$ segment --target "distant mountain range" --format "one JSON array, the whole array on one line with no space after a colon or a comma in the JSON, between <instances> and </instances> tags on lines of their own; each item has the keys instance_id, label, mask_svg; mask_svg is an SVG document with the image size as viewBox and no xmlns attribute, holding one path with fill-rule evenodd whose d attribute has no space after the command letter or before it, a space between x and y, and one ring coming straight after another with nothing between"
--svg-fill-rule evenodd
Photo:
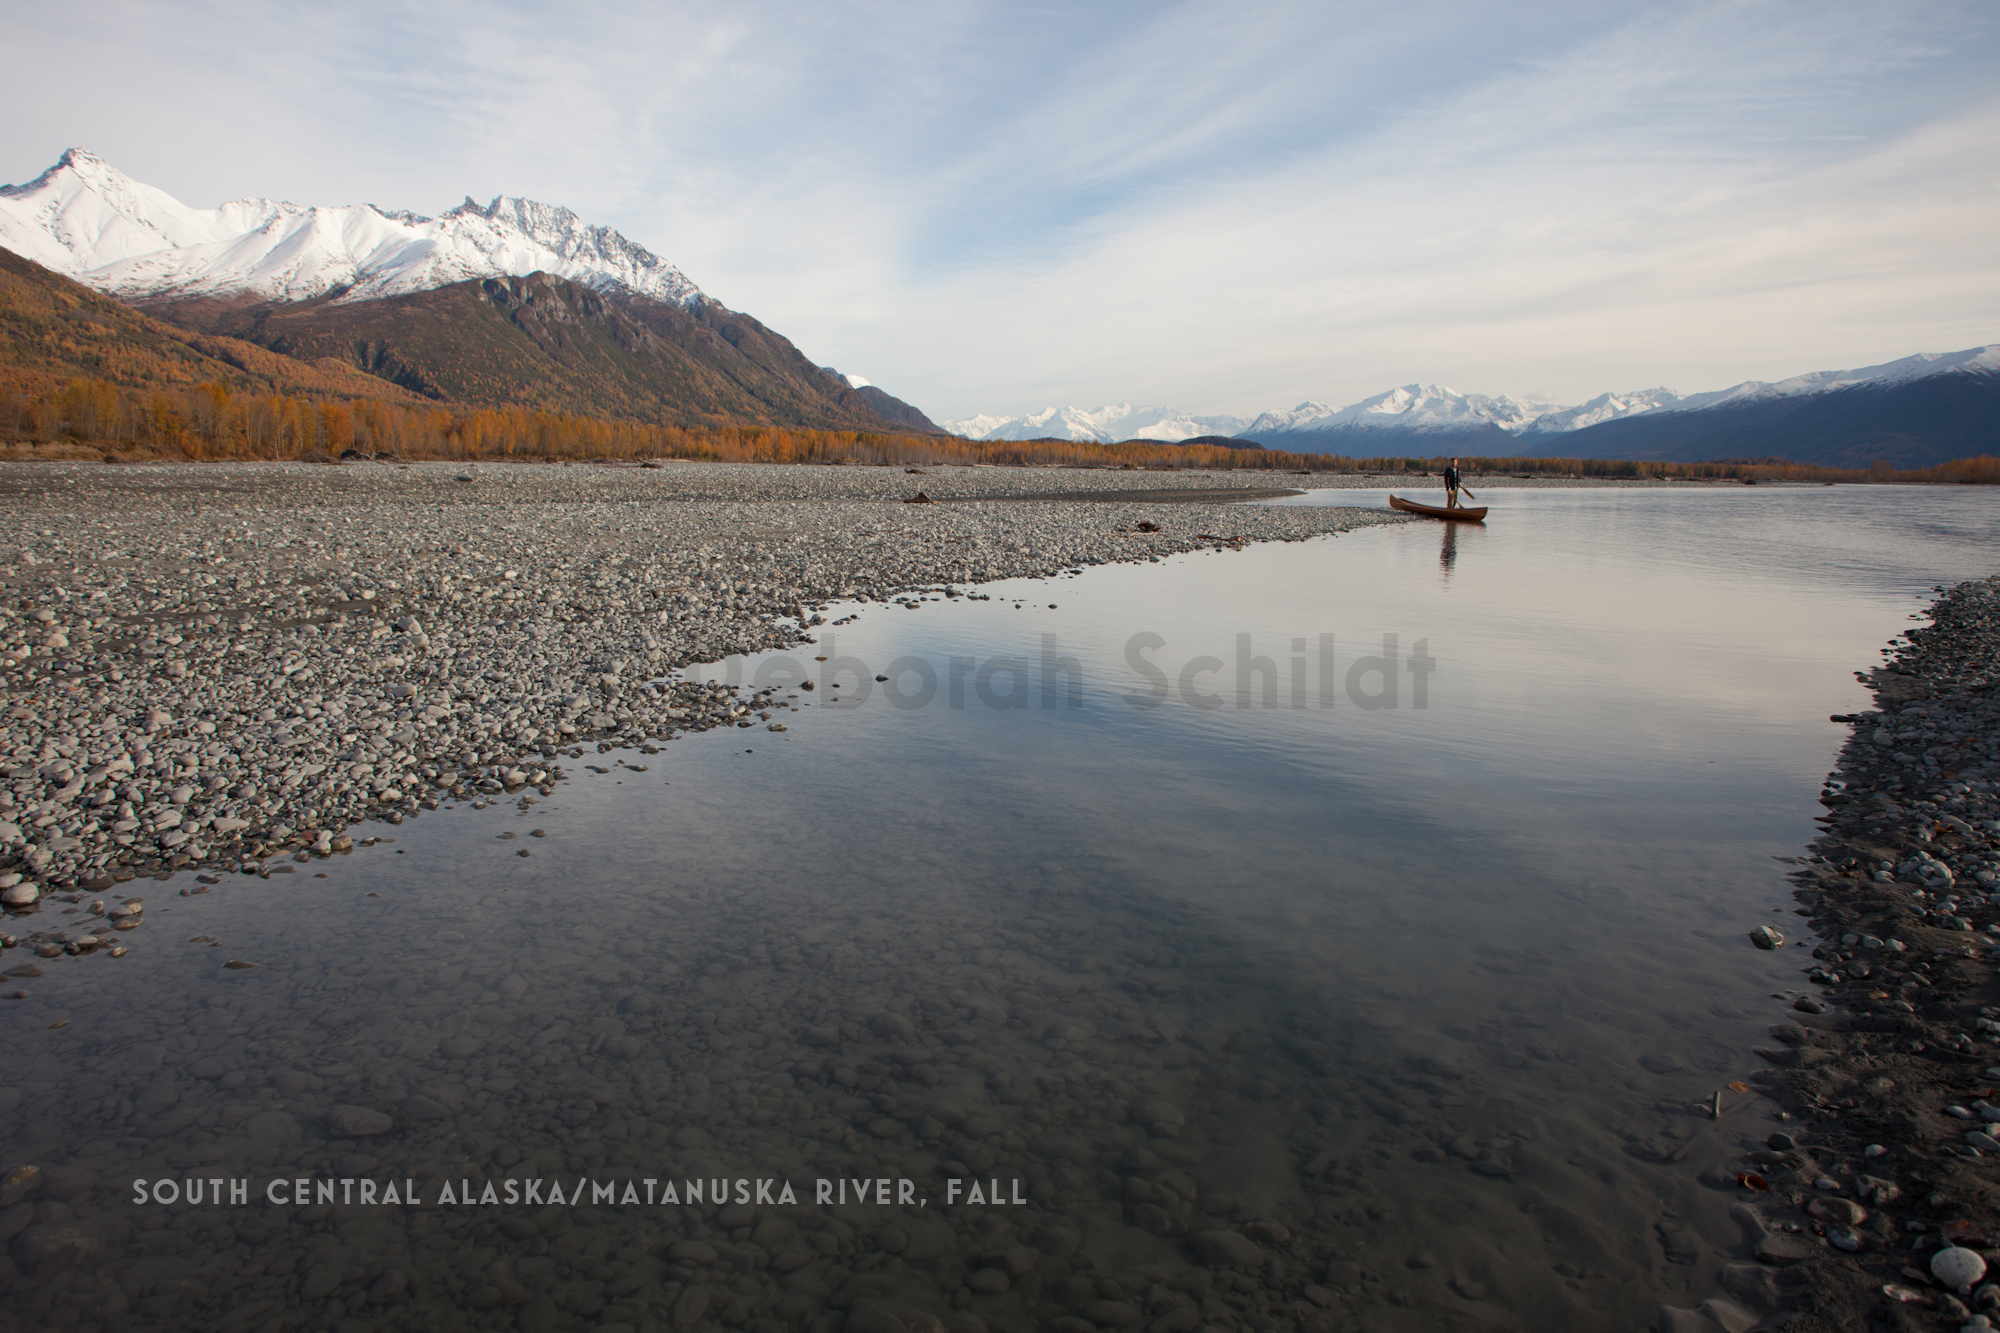
<instances>
[{"instance_id":1,"label":"distant mountain range","mask_svg":"<svg viewBox=\"0 0 2000 1333\"><path fill-rule=\"evenodd\" d=\"M1169 408L1139 407L1122 403L1094 409L1052 408L1033 414L1010 418L983 415L940 424L946 432L976 439L1021 440L1051 438L1101 442L1141 439L1177 442L1204 435L1232 435L1250 423L1248 418L1232 416L1197 416Z\"/></svg>"},{"instance_id":2,"label":"distant mountain range","mask_svg":"<svg viewBox=\"0 0 2000 1333\"><path fill-rule=\"evenodd\" d=\"M1287 451L1372 456L1401 453L1649 459L1689 462L1728 457L1781 456L1811 464L1865 468L1878 459L1902 469L2000 451L2000 344L1947 354L1922 354L1855 370L1813 372L1777 382L1747 381L1723 390L1683 396L1664 388L1602 394L1574 407L1533 399L1461 393L1435 384L1402 386L1341 408L1313 401L1254 417L1200 417L1171 408L1054 408L1016 418L981 416L943 423L950 432L985 439L1059 438L1106 441L1141 438L1175 442L1221 434Z\"/></svg>"},{"instance_id":3,"label":"distant mountain range","mask_svg":"<svg viewBox=\"0 0 2000 1333\"><path fill-rule=\"evenodd\" d=\"M482 208L471 201L435 218L363 204L322 209L257 198L197 210L128 177L87 151L73 149L29 185L0 187L0 248L192 332L237 340L308 363L337 362L420 397L468 405L511 405L672 425L752 425L875 431L937 431L923 413L874 386L825 373L780 334L708 297L674 266L608 228L587 225L567 209L503 196Z\"/></svg>"},{"instance_id":4,"label":"distant mountain range","mask_svg":"<svg viewBox=\"0 0 2000 1333\"><path fill-rule=\"evenodd\" d=\"M0 268L42 320L7 317L5 363L43 384L70 374L118 378L127 361L100 353L110 339L150 367L131 386L222 364L240 381L398 394L467 406L510 405L671 425L743 425L877 431L939 431L922 412L860 377L813 364L784 336L708 297L676 267L610 229L587 224L565 208L504 196L430 217L363 204L323 209L258 198L194 209L75 148L30 184L0 187ZM2000 450L2000 345L1686 395L1663 388L1600 395L1576 406L1413 383L1341 408L1314 401L1248 418L1128 404L951 420L942 429L976 439L1189 440L1212 436L1296 451L1357 455L1465 453L1675 460L1777 456L1826 465L1915 467ZM154 322L104 321L103 308L62 294L69 279L145 312Z\"/></svg>"}]
</instances>

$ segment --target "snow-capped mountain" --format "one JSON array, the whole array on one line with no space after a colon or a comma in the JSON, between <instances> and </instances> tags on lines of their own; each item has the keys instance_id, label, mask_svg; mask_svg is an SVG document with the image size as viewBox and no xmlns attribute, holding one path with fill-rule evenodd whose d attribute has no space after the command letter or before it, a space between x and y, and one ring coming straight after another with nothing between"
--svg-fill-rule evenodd
<instances>
[{"instance_id":1,"label":"snow-capped mountain","mask_svg":"<svg viewBox=\"0 0 2000 1333\"><path fill-rule=\"evenodd\" d=\"M163 191L133 180L86 150L73 148L31 184L0 187L0 246L121 299L247 294L283 302L336 294L343 303L427 290L474 278L524 275L539 270L602 290L622 290L684 307L703 296L677 268L608 228L588 225L567 209L502 195L483 208L470 200L436 218L360 205L312 207L265 199L238 200L212 209L189 208Z\"/></svg>"},{"instance_id":2,"label":"snow-capped mountain","mask_svg":"<svg viewBox=\"0 0 2000 1333\"><path fill-rule=\"evenodd\" d=\"M1092 409L1072 407L1048 408L1036 413L1010 418L987 414L941 423L947 432L973 439L994 440L1019 440L1052 438L1105 443L1133 439L1148 439L1172 442L1208 435L1233 435L1248 423L1246 418L1231 416L1197 416L1167 407L1135 407L1128 402Z\"/></svg>"},{"instance_id":3,"label":"snow-capped mountain","mask_svg":"<svg viewBox=\"0 0 2000 1333\"><path fill-rule=\"evenodd\" d=\"M1837 391L1857 387L1885 388L1943 374L1959 373L2000 374L2000 345L1989 345L1952 353L1921 353L1879 365L1848 370L1810 372L1775 382L1747 381L1719 391L1690 395L1674 404L1673 410L1695 410L1743 402Z\"/></svg>"},{"instance_id":4,"label":"snow-capped mountain","mask_svg":"<svg viewBox=\"0 0 2000 1333\"><path fill-rule=\"evenodd\" d=\"M1601 395L1571 407L1532 397L1462 393L1440 385L1409 384L1340 408L1311 400L1249 419L1120 404L1096 409L1052 408L1018 417L983 414L943 423L949 433L985 440L1055 438L1104 442L1140 438L1175 441L1206 435L1228 435L1285 450L1367 456L1405 451L1433 454L1452 452L1698 461L1709 458L1783 454L1797 461L1866 468L1882 457L1901 467L1920 467L1977 453L2000 453L2000 343L1945 354L1925 353L1858 369L1806 373L1775 382L1746 381L1725 389L1684 396L1664 387Z\"/></svg>"},{"instance_id":5,"label":"snow-capped mountain","mask_svg":"<svg viewBox=\"0 0 2000 1333\"><path fill-rule=\"evenodd\" d=\"M1930 467L1954 459L2000 453L2000 345L1946 354L1922 354L1855 370L1814 372L1775 382L1748 381L1723 390L1680 397L1658 391L1663 400L1649 405L1644 394L1624 412L1593 421L1564 422L1567 413L1552 414L1520 436L1520 452L1529 455L1695 462L1714 459L1781 457L1795 462L1856 469ZM1571 412L1587 415L1593 403Z\"/></svg>"},{"instance_id":6,"label":"snow-capped mountain","mask_svg":"<svg viewBox=\"0 0 2000 1333\"><path fill-rule=\"evenodd\" d=\"M1196 415L1176 409L1117 404L1099 408L1049 408L1019 417L983 414L941 423L948 432L979 440L1058 438L1103 442L1140 438L1175 441L1206 435L1233 435L1286 449L1346 437L1357 431L1416 431L1439 437L1439 441L1472 444L1498 433L1522 437L1561 435L1646 414L1678 413L1864 387L1885 388L1942 374L2000 374L2000 344L1945 354L1924 353L1876 366L1803 374L1776 382L1746 381L1726 389L1684 396L1665 388L1601 394L1573 407L1538 398L1463 393L1435 384L1408 384L1340 408L1310 399L1291 409L1266 411L1253 418Z\"/></svg>"},{"instance_id":7,"label":"snow-capped mountain","mask_svg":"<svg viewBox=\"0 0 2000 1333\"><path fill-rule=\"evenodd\" d=\"M1528 422L1517 432L1523 435L1565 433L1650 411L1673 410L1687 400L1665 387L1634 392L1601 394L1580 405L1547 411Z\"/></svg>"},{"instance_id":8,"label":"snow-capped mountain","mask_svg":"<svg viewBox=\"0 0 2000 1333\"><path fill-rule=\"evenodd\" d=\"M1378 428L1412 430L1455 430L1491 426L1514 433L1559 405L1550 402L1460 393L1442 386L1413 384L1391 390L1340 409L1310 400L1287 412L1266 412L1251 422L1245 434L1249 438L1298 432L1315 432L1356 428Z\"/></svg>"}]
</instances>

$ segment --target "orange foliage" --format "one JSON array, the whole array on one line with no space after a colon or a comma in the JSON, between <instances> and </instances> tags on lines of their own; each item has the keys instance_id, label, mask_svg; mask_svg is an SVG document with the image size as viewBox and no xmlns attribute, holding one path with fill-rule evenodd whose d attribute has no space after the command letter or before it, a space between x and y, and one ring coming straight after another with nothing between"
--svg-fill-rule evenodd
<instances>
[{"instance_id":1,"label":"orange foliage","mask_svg":"<svg viewBox=\"0 0 2000 1333\"><path fill-rule=\"evenodd\" d=\"M1063 440L975 441L946 436L750 427L678 427L614 421L518 407L468 409L421 403L387 385L401 399L245 392L217 382L172 384L141 390L81 376L57 384L46 376L0 370L0 440L76 442L170 457L263 460L334 458L349 450L407 458L552 460L677 458L759 463L976 464L1423 474L1440 470L1443 459L1408 456L1366 458L1141 441L1107 445ZM1463 458L1465 472L1577 477L1774 481L1875 481L2000 484L2000 459L1980 456L1918 471L1851 470L1778 463L1673 463L1535 458Z\"/></svg>"}]
</instances>

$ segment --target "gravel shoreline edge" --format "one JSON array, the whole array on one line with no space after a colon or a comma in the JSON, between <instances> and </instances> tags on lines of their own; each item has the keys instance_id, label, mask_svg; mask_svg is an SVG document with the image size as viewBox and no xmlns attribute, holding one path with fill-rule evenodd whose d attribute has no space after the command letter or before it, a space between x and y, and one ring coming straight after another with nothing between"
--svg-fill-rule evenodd
<instances>
[{"instance_id":1,"label":"gravel shoreline edge","mask_svg":"<svg viewBox=\"0 0 2000 1333\"><path fill-rule=\"evenodd\" d=\"M2000 1321L2000 1288L1986 1272L2000 1268L2000 984L2000 800L1993 780L2000 764L2000 576L1941 588L1926 612L1931 623L1892 643L1885 666L1856 675L1876 692L1876 708L1830 719L1852 729L1821 794L1824 827L1790 876L1812 936L1789 943L1765 926L1750 933L1757 948L1812 950L1801 989L1788 992L1792 1020L1772 1027L1775 1045L1756 1052L1770 1067L1752 1079L1779 1108L1776 1128L1763 1143L1745 1138L1741 1172L1706 1183L1740 1193L1732 1213L1761 1269L1730 1291L1763 1316L1754 1327L1814 1333L1862 1329L1985 1329ZM1709 1303L1701 1311L1661 1310L1663 1333L1742 1327L1742 1308Z\"/></svg>"},{"instance_id":2,"label":"gravel shoreline edge","mask_svg":"<svg viewBox=\"0 0 2000 1333\"><path fill-rule=\"evenodd\" d=\"M225 872L267 875L281 864L350 852L364 820L398 824L446 801L546 795L566 776L561 761L626 748L652 753L674 735L724 726L786 730L778 694L666 678L689 665L808 642L836 605L984 598L983 584L1275 540L1303 540L1406 519L1394 514L1328 506L1249 507L1225 502L1287 490L1270 474L1167 474L996 467L863 468L687 463L668 467L240 464L110 468L85 464L18 464L0 470L19 545L0 554L0 945L50 958L100 952L121 957L145 915L135 880L205 870L182 894L208 893ZM82 903L89 912L50 919L40 900Z\"/></svg>"}]
</instances>

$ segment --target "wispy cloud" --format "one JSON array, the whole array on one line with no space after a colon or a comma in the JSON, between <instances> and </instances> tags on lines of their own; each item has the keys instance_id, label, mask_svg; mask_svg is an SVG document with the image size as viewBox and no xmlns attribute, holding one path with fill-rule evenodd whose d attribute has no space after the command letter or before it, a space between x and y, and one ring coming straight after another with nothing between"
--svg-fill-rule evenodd
<instances>
[{"instance_id":1,"label":"wispy cloud","mask_svg":"<svg viewBox=\"0 0 2000 1333\"><path fill-rule=\"evenodd\" d=\"M725 302L756 314L821 361L855 369L940 416L1130 397L1215 412L1357 397L1412 379L1565 397L1661 382L1685 389L1992 340L2000 274L1990 241L2000 217L2000 96L1990 88L2000 30L1989 6L1971 2L1489 5L876 3L708 6L84 4L8 8L14 79L0 175L25 180L74 142L195 204L248 194L429 209L505 191L563 203L658 250Z\"/></svg>"}]
</instances>

